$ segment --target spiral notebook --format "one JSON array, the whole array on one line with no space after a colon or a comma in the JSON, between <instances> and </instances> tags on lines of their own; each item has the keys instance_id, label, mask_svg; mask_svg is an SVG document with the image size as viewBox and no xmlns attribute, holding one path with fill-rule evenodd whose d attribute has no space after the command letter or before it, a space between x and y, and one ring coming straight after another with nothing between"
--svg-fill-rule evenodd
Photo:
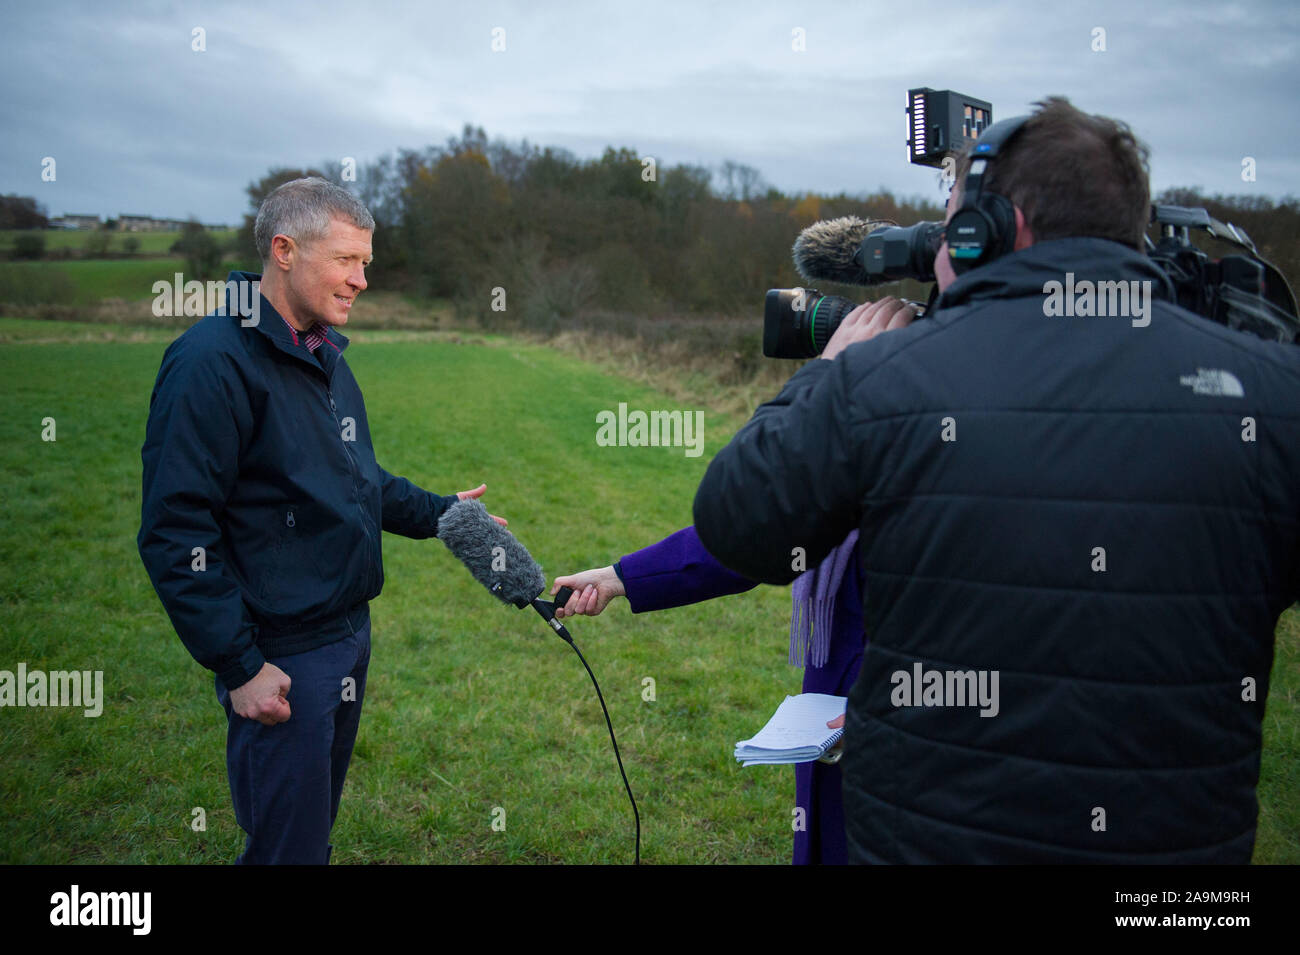
<instances>
[{"instance_id":1,"label":"spiral notebook","mask_svg":"<svg viewBox=\"0 0 1300 955\"><path fill-rule=\"evenodd\" d=\"M843 738L843 728L831 729L825 724L845 712L847 697L805 692L796 696L787 696L766 725L752 739L736 742L734 757L744 765L785 764L816 761Z\"/></svg>"}]
</instances>

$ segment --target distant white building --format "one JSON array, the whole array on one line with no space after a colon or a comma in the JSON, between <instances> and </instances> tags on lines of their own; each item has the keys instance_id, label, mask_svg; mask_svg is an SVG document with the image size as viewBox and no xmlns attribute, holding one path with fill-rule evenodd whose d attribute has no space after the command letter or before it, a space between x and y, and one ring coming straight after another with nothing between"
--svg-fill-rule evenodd
<instances>
[{"instance_id":1,"label":"distant white building","mask_svg":"<svg viewBox=\"0 0 1300 955\"><path fill-rule=\"evenodd\" d=\"M126 214L120 214L117 219L117 230L132 232L178 232L183 230L187 220L159 218L149 216ZM203 225L206 230L221 230L227 228L222 225Z\"/></svg>"},{"instance_id":2,"label":"distant white building","mask_svg":"<svg viewBox=\"0 0 1300 955\"><path fill-rule=\"evenodd\" d=\"M186 220L159 218L151 216L128 214L123 214L116 218L116 230L124 232L181 232L186 224ZM102 228L105 224L98 215L67 214L50 220L51 228L73 230L92 230ZM204 225L205 229L212 231L227 230L227 225Z\"/></svg>"},{"instance_id":3,"label":"distant white building","mask_svg":"<svg viewBox=\"0 0 1300 955\"><path fill-rule=\"evenodd\" d=\"M163 219L142 215L120 214L117 219L117 230L131 232L181 231L184 224L183 220Z\"/></svg>"},{"instance_id":4,"label":"distant white building","mask_svg":"<svg viewBox=\"0 0 1300 955\"><path fill-rule=\"evenodd\" d=\"M51 226L56 229L85 230L101 228L102 223L98 215L67 214L63 216L51 219Z\"/></svg>"}]
</instances>

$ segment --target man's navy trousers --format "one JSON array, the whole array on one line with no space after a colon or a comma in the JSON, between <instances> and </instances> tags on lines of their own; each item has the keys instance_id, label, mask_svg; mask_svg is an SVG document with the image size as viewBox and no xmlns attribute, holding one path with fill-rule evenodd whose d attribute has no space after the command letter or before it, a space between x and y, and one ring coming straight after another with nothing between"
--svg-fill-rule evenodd
<instances>
[{"instance_id":1,"label":"man's navy trousers","mask_svg":"<svg viewBox=\"0 0 1300 955\"><path fill-rule=\"evenodd\" d=\"M337 641L309 651L267 659L290 677L291 684L287 699L292 713L287 721L269 726L234 713L228 692L217 678L215 691L228 717L227 766L236 819L247 835L245 849L236 864L327 864L332 847L329 842L359 724L370 653L370 621L364 627Z\"/></svg>"}]
</instances>

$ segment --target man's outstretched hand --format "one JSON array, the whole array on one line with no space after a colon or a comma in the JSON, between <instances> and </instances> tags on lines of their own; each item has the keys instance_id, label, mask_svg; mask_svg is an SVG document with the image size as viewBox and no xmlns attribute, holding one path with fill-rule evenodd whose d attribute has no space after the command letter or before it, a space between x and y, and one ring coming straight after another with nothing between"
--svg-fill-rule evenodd
<instances>
[{"instance_id":1,"label":"man's outstretched hand","mask_svg":"<svg viewBox=\"0 0 1300 955\"><path fill-rule=\"evenodd\" d=\"M232 708L242 717L255 720L269 726L287 721L290 717L290 707L287 701L287 695L290 689L291 679L283 670L266 661L253 679L230 692Z\"/></svg>"},{"instance_id":2,"label":"man's outstretched hand","mask_svg":"<svg viewBox=\"0 0 1300 955\"><path fill-rule=\"evenodd\" d=\"M475 489L459 492L457 494L458 499L463 500L480 498L486 491L486 484L482 484ZM489 515L495 521L502 526L508 526L508 521L503 518L493 515Z\"/></svg>"}]
</instances>

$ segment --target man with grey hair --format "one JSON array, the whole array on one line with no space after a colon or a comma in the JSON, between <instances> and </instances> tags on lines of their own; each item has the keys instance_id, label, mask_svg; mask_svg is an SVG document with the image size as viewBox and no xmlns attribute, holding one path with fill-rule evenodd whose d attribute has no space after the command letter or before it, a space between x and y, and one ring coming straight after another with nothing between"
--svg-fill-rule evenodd
<instances>
[{"instance_id":1,"label":"man with grey hair","mask_svg":"<svg viewBox=\"0 0 1300 955\"><path fill-rule=\"evenodd\" d=\"M137 543L148 573L181 640L199 663L214 671L217 696L228 716L227 765L236 819L248 835L240 863L327 863L331 850L329 839L357 731L370 653L369 603L382 589L381 530L419 539L436 536L440 514L458 499L483 495L486 485L454 495L436 496L377 464L360 389L342 354L349 341L338 332L366 283L374 221L365 206L343 189L317 177L286 182L265 198L256 217L255 234L264 274L231 273L225 307L203 318L167 347L152 396L144 446L142 520Z\"/></svg>"}]
</instances>

